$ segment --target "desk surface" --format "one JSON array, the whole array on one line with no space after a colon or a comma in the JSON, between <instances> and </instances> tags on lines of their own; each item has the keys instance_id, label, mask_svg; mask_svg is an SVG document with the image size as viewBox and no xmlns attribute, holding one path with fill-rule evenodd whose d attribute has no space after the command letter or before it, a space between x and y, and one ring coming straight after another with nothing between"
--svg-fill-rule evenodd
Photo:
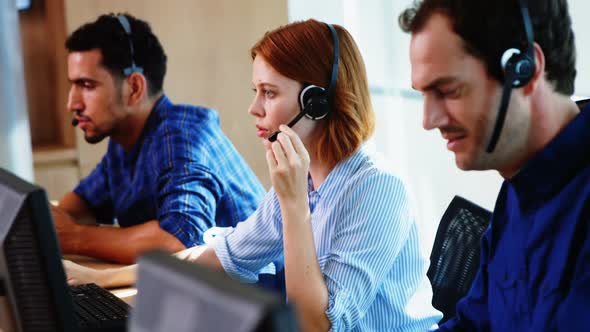
<instances>
[{"instance_id":1,"label":"desk surface","mask_svg":"<svg viewBox=\"0 0 590 332\"><path fill-rule=\"evenodd\" d=\"M85 256L71 255L65 255L64 258L70 260L75 263L79 264L86 267L97 269L103 269L124 267L125 265L101 260ZM137 289L133 286L126 287L122 287L107 289L116 296L123 300L130 305L133 305L134 300L137 293Z\"/></svg>"}]
</instances>

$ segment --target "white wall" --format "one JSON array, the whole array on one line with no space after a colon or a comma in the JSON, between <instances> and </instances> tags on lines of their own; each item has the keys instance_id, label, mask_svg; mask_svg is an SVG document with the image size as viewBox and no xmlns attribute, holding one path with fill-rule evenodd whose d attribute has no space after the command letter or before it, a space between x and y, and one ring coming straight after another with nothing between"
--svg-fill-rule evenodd
<instances>
[{"instance_id":1,"label":"white wall","mask_svg":"<svg viewBox=\"0 0 590 332\"><path fill-rule=\"evenodd\" d=\"M586 40L588 37L588 31L590 31L590 20L588 20L588 13L590 13L590 3L586 0L569 0L570 9L570 13L572 20L573 27L576 39L577 57L577 67L578 71L575 88L575 94L581 96L590 96L590 43Z\"/></svg>"}]
</instances>

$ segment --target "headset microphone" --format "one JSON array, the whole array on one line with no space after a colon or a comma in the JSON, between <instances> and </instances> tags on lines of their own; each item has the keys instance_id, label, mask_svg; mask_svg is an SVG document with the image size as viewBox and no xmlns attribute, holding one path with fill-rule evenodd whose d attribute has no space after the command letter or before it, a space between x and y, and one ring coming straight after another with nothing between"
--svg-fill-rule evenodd
<instances>
[{"instance_id":1,"label":"headset microphone","mask_svg":"<svg viewBox=\"0 0 590 332\"><path fill-rule=\"evenodd\" d=\"M305 115L305 112L302 111L286 125L291 128L294 125ZM267 139L271 142L277 141L276 140L280 131L276 131Z\"/></svg>"},{"instance_id":2,"label":"headset microphone","mask_svg":"<svg viewBox=\"0 0 590 332\"><path fill-rule=\"evenodd\" d=\"M493 152L498 141L505 119L512 90L512 88L517 88L526 85L534 75L535 69L534 49L533 45L534 41L532 24L527 7L524 0L518 0L527 39L527 47L524 51L514 48L510 48L503 53L501 60L501 65L504 72L504 82L501 102L495 126L490 141L486 150L489 153Z\"/></svg>"},{"instance_id":3,"label":"headset microphone","mask_svg":"<svg viewBox=\"0 0 590 332\"><path fill-rule=\"evenodd\" d=\"M314 85L309 85L303 89L300 94L300 107L301 111L287 125L288 127L292 127L304 116L305 116L313 120L318 120L324 118L327 114L329 109L328 100L324 89ZM280 131L277 131L267 139L271 142L275 142Z\"/></svg>"},{"instance_id":4,"label":"headset microphone","mask_svg":"<svg viewBox=\"0 0 590 332\"><path fill-rule=\"evenodd\" d=\"M73 119L72 117L71 124L72 126L76 127L79 123L79 121L74 117Z\"/></svg>"},{"instance_id":5,"label":"headset microphone","mask_svg":"<svg viewBox=\"0 0 590 332\"><path fill-rule=\"evenodd\" d=\"M323 118L328 114L330 103L333 103L334 92L338 75L339 57L339 41L337 32L331 24L325 23L330 30L333 38L334 50L334 57L329 85L327 90L321 87L313 85L308 85L303 88L299 95L299 101L300 111L298 115L287 124L288 127L292 127L304 116L305 116L313 120L318 120ZM275 142L280 131L276 131L267 139L271 142Z\"/></svg>"}]
</instances>

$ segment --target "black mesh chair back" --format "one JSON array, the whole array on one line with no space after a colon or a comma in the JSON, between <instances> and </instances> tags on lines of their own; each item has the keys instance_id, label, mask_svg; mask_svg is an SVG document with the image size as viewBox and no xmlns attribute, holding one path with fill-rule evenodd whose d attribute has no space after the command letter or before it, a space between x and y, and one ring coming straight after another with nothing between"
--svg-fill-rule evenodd
<instances>
[{"instance_id":1,"label":"black mesh chair back","mask_svg":"<svg viewBox=\"0 0 590 332\"><path fill-rule=\"evenodd\" d=\"M588 99L581 99L576 101L576 103L578 107L580 110L584 110L584 109L590 102L590 98L586 98Z\"/></svg>"},{"instance_id":2,"label":"black mesh chair back","mask_svg":"<svg viewBox=\"0 0 590 332\"><path fill-rule=\"evenodd\" d=\"M445 315L440 323L444 322L455 315L455 307L457 302L467 294L479 268L481 239L490 222L491 212L459 196L455 196L442 217L437 232L430 258L430 266L427 274L431 282L433 290L433 306Z\"/></svg>"}]
</instances>

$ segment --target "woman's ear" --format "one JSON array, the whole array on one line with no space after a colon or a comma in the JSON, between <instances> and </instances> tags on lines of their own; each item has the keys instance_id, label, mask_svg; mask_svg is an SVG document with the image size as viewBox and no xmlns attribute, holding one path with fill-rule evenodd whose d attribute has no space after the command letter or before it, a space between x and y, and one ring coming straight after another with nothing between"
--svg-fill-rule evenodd
<instances>
[{"instance_id":1,"label":"woman's ear","mask_svg":"<svg viewBox=\"0 0 590 332\"><path fill-rule=\"evenodd\" d=\"M523 91L525 95L529 95L535 90L538 85L540 80L543 76L545 71L545 61L544 54L540 46L535 42L533 46L533 49L535 61L535 71L531 79L528 84L523 87Z\"/></svg>"}]
</instances>

